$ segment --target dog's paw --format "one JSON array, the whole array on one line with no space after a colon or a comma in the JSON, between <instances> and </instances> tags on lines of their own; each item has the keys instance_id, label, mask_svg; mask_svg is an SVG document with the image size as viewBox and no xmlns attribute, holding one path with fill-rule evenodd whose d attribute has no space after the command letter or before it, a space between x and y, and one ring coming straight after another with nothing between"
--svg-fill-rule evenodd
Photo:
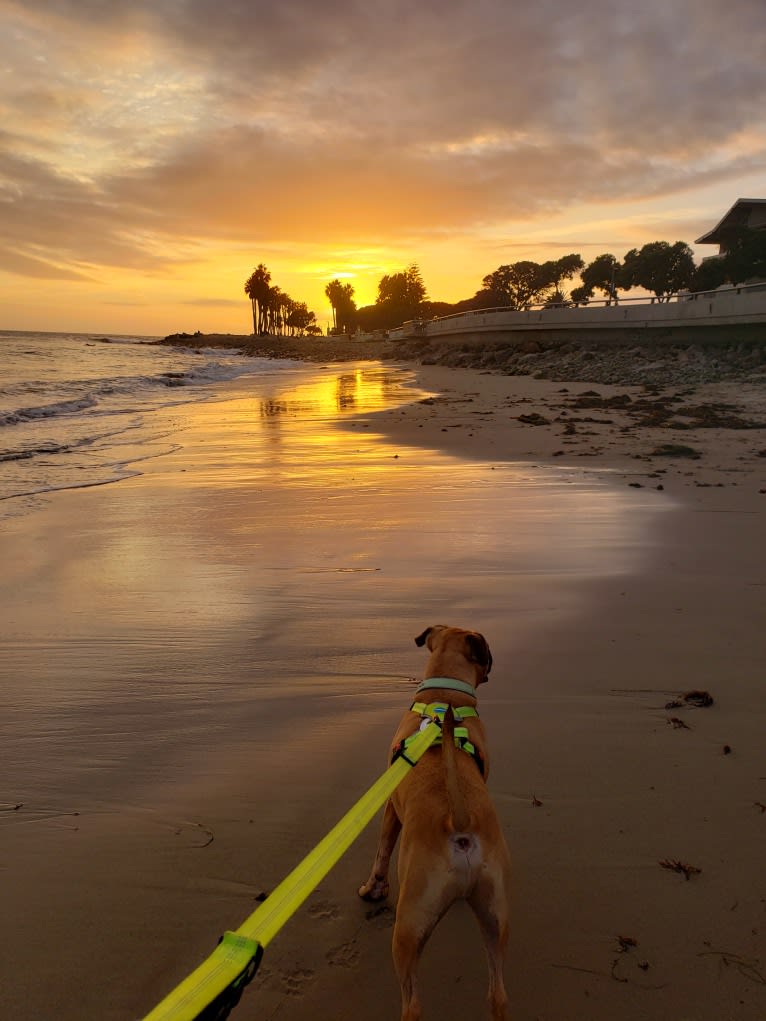
<instances>
[{"instance_id":1,"label":"dog's paw","mask_svg":"<svg viewBox=\"0 0 766 1021\"><path fill-rule=\"evenodd\" d=\"M373 875L359 888L358 893L359 897L368 901L377 901L385 899L388 895L389 891L389 884L386 878Z\"/></svg>"}]
</instances>

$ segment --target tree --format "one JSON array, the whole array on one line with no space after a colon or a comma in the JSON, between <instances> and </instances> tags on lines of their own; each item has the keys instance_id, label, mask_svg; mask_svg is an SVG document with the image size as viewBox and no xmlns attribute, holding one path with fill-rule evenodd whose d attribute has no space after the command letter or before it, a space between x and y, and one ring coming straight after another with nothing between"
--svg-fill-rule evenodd
<instances>
[{"instance_id":1,"label":"tree","mask_svg":"<svg viewBox=\"0 0 766 1021\"><path fill-rule=\"evenodd\" d=\"M399 325L405 321L417 318L422 315L427 299L426 290L419 267L413 263L401 272L383 276L378 285L378 296L376 302L378 328L390 328Z\"/></svg>"},{"instance_id":2,"label":"tree","mask_svg":"<svg viewBox=\"0 0 766 1021\"><path fill-rule=\"evenodd\" d=\"M387 303L412 310L414 315L419 310L426 299L426 290L419 267L414 263L401 272L384 276L379 282L377 304L383 304Z\"/></svg>"},{"instance_id":3,"label":"tree","mask_svg":"<svg viewBox=\"0 0 766 1021\"><path fill-rule=\"evenodd\" d=\"M297 333L302 335L314 333L314 327L316 331L322 333L316 322L315 313L307 308L306 303L291 301L285 322L293 337Z\"/></svg>"},{"instance_id":4,"label":"tree","mask_svg":"<svg viewBox=\"0 0 766 1021\"><path fill-rule=\"evenodd\" d=\"M555 289L546 294L545 299L543 304L545 308L553 308L565 306L570 306L572 302L569 296L565 292Z\"/></svg>"},{"instance_id":5,"label":"tree","mask_svg":"<svg viewBox=\"0 0 766 1021\"><path fill-rule=\"evenodd\" d=\"M553 288L551 292L545 295L546 304L557 304L567 300L563 287L563 280L571 280L573 276L584 268L584 262L580 254L572 253L559 259L543 263L540 269L541 281L547 281L545 286Z\"/></svg>"},{"instance_id":6,"label":"tree","mask_svg":"<svg viewBox=\"0 0 766 1021\"><path fill-rule=\"evenodd\" d=\"M639 250L633 249L624 256L621 278L623 289L638 286L652 292L660 301L664 300L669 301L671 296L690 286L695 270L692 250L685 242L679 241L672 245L664 240L646 244Z\"/></svg>"},{"instance_id":7,"label":"tree","mask_svg":"<svg viewBox=\"0 0 766 1021\"><path fill-rule=\"evenodd\" d=\"M288 295L277 286L269 287L269 291L266 304L266 314L267 332L280 336L282 335L284 322L287 312L291 300Z\"/></svg>"},{"instance_id":8,"label":"tree","mask_svg":"<svg viewBox=\"0 0 766 1021\"><path fill-rule=\"evenodd\" d=\"M690 284L691 290L697 292L714 290L728 282L726 259L721 257L712 257L703 261L700 265L696 267Z\"/></svg>"},{"instance_id":9,"label":"tree","mask_svg":"<svg viewBox=\"0 0 766 1021\"><path fill-rule=\"evenodd\" d=\"M766 229L754 230L743 226L737 230L728 244L728 250L722 261L725 263L726 277L730 283L735 285L755 279L766 279Z\"/></svg>"},{"instance_id":10,"label":"tree","mask_svg":"<svg viewBox=\"0 0 766 1021\"><path fill-rule=\"evenodd\" d=\"M342 333L351 334L355 328L356 316L356 304L354 298L354 287L349 283L345 283L342 288L341 300L338 311L339 315L339 328Z\"/></svg>"},{"instance_id":11,"label":"tree","mask_svg":"<svg viewBox=\"0 0 766 1021\"><path fill-rule=\"evenodd\" d=\"M332 307L333 313L333 333L349 333L353 331L356 309L354 298L354 289L350 283L343 283L338 279L334 279L325 287L325 293Z\"/></svg>"},{"instance_id":12,"label":"tree","mask_svg":"<svg viewBox=\"0 0 766 1021\"><path fill-rule=\"evenodd\" d=\"M337 329L337 309L341 299L342 282L336 278L329 282L325 288L325 294L331 306L333 314L333 330Z\"/></svg>"},{"instance_id":13,"label":"tree","mask_svg":"<svg viewBox=\"0 0 766 1021\"><path fill-rule=\"evenodd\" d=\"M285 332L318 335L322 332L316 321L315 313L308 310L307 305L295 301L279 287L271 284L271 274L262 262L256 268L245 283L244 291L251 300L253 319L253 332L260 335L271 333L282 336ZM351 285L340 285L352 293Z\"/></svg>"},{"instance_id":14,"label":"tree","mask_svg":"<svg viewBox=\"0 0 766 1021\"><path fill-rule=\"evenodd\" d=\"M582 286L572 291L572 299L577 302L585 303L593 294L594 290L601 290L610 301L617 301L617 292L621 286L621 265L614 255L606 253L600 255L584 268L581 273Z\"/></svg>"},{"instance_id":15,"label":"tree","mask_svg":"<svg viewBox=\"0 0 766 1021\"><path fill-rule=\"evenodd\" d=\"M246 282L244 288L246 294L251 300L253 316L253 334L261 334L266 332L266 321L269 298L271 274L262 262L256 268Z\"/></svg>"},{"instance_id":16,"label":"tree","mask_svg":"<svg viewBox=\"0 0 766 1021\"><path fill-rule=\"evenodd\" d=\"M548 271L544 271L542 266L532 261L520 261L513 264L503 265L483 278L483 290L488 296L501 299L496 304L514 309L523 309L537 300L553 282ZM476 297L480 300L480 291ZM486 307L492 307L489 303Z\"/></svg>"}]
</instances>

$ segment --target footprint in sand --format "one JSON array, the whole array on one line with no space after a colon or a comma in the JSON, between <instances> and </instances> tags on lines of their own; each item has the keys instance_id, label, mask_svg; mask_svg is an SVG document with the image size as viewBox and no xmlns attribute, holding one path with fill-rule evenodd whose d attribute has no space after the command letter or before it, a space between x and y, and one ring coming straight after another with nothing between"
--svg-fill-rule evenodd
<instances>
[{"instance_id":1,"label":"footprint in sand","mask_svg":"<svg viewBox=\"0 0 766 1021\"><path fill-rule=\"evenodd\" d=\"M315 973L311 970L299 969L282 972L280 976L282 988L285 993L289 995L296 996L303 995L305 988L315 977Z\"/></svg>"},{"instance_id":2,"label":"footprint in sand","mask_svg":"<svg viewBox=\"0 0 766 1021\"><path fill-rule=\"evenodd\" d=\"M311 905L308 910L309 916L313 918L334 920L338 918L340 913L338 905L328 901L318 901Z\"/></svg>"},{"instance_id":3,"label":"footprint in sand","mask_svg":"<svg viewBox=\"0 0 766 1021\"><path fill-rule=\"evenodd\" d=\"M395 911L387 904L382 904L371 908L365 913L365 918L377 928L381 929L393 926L395 918Z\"/></svg>"},{"instance_id":4,"label":"footprint in sand","mask_svg":"<svg viewBox=\"0 0 766 1021\"><path fill-rule=\"evenodd\" d=\"M348 968L354 968L358 963L360 958L360 954L355 941L352 940L328 951L326 955L326 959L330 965Z\"/></svg>"}]
</instances>

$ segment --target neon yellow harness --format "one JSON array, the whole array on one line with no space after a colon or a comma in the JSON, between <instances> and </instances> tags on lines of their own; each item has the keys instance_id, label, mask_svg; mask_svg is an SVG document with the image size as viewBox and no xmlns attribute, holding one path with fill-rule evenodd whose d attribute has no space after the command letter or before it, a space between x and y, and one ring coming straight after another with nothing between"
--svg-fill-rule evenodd
<instances>
[{"instance_id":1,"label":"neon yellow harness","mask_svg":"<svg viewBox=\"0 0 766 1021\"><path fill-rule=\"evenodd\" d=\"M448 703L436 702L432 703L414 702L409 710L422 718L418 731L403 740L395 753L394 758L401 756L406 758L407 747L433 720L442 725L444 716L448 707ZM482 757L474 745L469 739L468 728L459 725L461 721L470 718L478 718L479 714L475 708L466 706L458 707L452 706L452 711L456 724L454 731L455 746L473 757L482 774L484 773L484 765ZM433 745L441 745L442 738L441 734L434 740Z\"/></svg>"}]
</instances>

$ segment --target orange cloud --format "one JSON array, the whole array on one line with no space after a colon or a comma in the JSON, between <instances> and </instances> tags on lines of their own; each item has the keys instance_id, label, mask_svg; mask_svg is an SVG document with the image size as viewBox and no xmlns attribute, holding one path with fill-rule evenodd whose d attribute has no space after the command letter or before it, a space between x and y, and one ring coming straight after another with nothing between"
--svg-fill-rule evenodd
<instances>
[{"instance_id":1,"label":"orange cloud","mask_svg":"<svg viewBox=\"0 0 766 1021\"><path fill-rule=\"evenodd\" d=\"M223 0L183 0L171 5L141 0L120 6L104 0L7 0L0 18L0 56L8 73L0 81L0 207L3 217L0 262L17 323L36 279L55 281L58 307L82 317L82 307L141 309L162 328L194 307L207 327L238 298L242 282L254 263L266 260L279 284L322 314L327 276L348 273L362 301L373 300L379 276L417 260L433 298L465 298L499 262L553 255L553 241L588 257L606 232L629 247L647 240L699 236L738 195L758 193L766 166L766 63L762 58L762 0L729 0L724 12L716 3L610 0L513 5L502 0L367 4L357 0L263 5ZM32 300L28 314L44 314Z\"/></svg>"}]
</instances>

